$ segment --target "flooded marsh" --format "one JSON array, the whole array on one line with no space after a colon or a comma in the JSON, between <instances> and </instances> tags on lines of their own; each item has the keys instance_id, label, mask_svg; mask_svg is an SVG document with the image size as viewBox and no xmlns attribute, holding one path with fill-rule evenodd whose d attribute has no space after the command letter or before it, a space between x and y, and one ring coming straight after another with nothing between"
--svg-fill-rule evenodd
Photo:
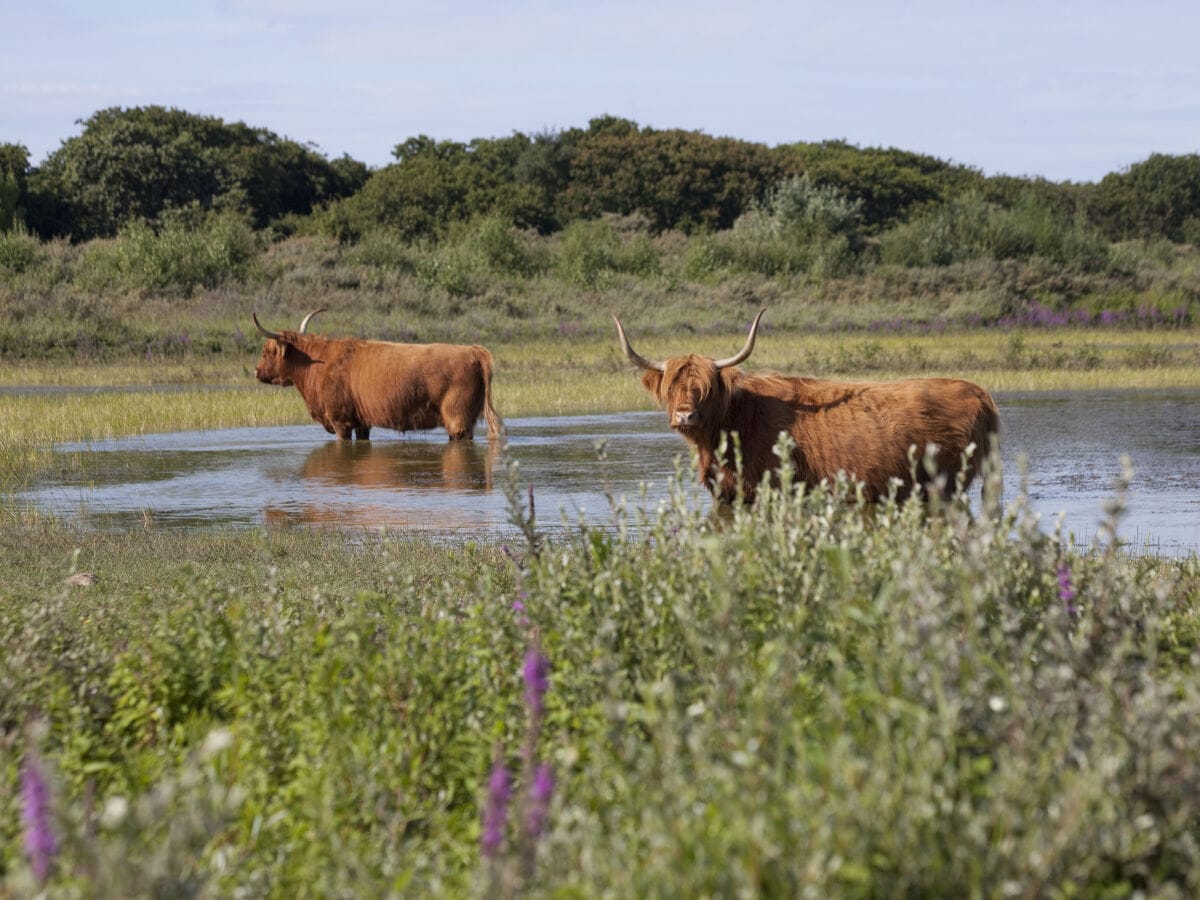
<instances>
[{"instance_id":1,"label":"flooded marsh","mask_svg":"<svg viewBox=\"0 0 1200 900\"><path fill-rule=\"evenodd\" d=\"M520 485L532 487L539 523L550 528L582 518L598 526L613 522L612 500L653 510L679 467L698 504L711 502L696 485L686 446L668 427L660 412L628 412L598 415L509 418L504 451L479 437L474 443L448 443L441 432L402 435L382 430L371 442L339 443L314 424L176 432L56 446L65 464L50 467L9 501L95 529L323 526L396 530L448 536L495 537L511 529L504 487L509 461L516 460ZM998 394L1006 500L1017 496L1023 480L1032 505L1049 529L1060 512L1078 544L1095 535L1126 455L1136 468L1121 536L1136 549L1175 555L1200 549L1200 391L1107 391Z\"/></svg>"}]
</instances>

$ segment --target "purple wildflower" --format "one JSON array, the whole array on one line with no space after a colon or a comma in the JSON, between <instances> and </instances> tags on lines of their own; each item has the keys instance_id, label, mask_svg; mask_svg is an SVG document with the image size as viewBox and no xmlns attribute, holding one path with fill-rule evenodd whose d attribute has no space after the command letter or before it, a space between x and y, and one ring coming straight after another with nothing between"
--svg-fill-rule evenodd
<instances>
[{"instance_id":1,"label":"purple wildflower","mask_svg":"<svg viewBox=\"0 0 1200 900\"><path fill-rule=\"evenodd\" d=\"M25 847L34 875L39 883L45 882L49 874L51 863L59 848L51 821L50 800L50 790L36 755L31 752L24 759L21 769L22 819L25 831Z\"/></svg>"},{"instance_id":2,"label":"purple wildflower","mask_svg":"<svg viewBox=\"0 0 1200 900\"><path fill-rule=\"evenodd\" d=\"M525 685L525 699L535 721L539 721L544 710L544 697L549 685L549 667L548 662L537 647L531 647L526 654L523 673Z\"/></svg>"},{"instance_id":3,"label":"purple wildflower","mask_svg":"<svg viewBox=\"0 0 1200 900\"><path fill-rule=\"evenodd\" d=\"M1057 575L1059 590L1059 597L1068 613L1073 616L1077 614L1077 608L1073 602L1077 594L1072 583L1070 570L1065 562L1058 566Z\"/></svg>"},{"instance_id":4,"label":"purple wildflower","mask_svg":"<svg viewBox=\"0 0 1200 900\"><path fill-rule=\"evenodd\" d=\"M483 829L481 839L481 847L484 857L494 858L503 842L507 815L508 804L511 794L510 777L498 751L488 781L488 791L483 817Z\"/></svg>"},{"instance_id":5,"label":"purple wildflower","mask_svg":"<svg viewBox=\"0 0 1200 900\"><path fill-rule=\"evenodd\" d=\"M530 787L525 817L525 825L526 835L531 839L537 839L543 831L549 814L549 806L555 785L553 769L549 765L539 764L535 770L532 783Z\"/></svg>"}]
</instances>

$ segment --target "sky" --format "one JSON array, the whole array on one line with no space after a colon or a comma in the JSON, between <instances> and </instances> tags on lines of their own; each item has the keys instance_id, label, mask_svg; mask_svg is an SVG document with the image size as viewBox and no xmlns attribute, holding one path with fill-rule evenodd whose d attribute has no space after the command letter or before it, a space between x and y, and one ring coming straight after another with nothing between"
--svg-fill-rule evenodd
<instances>
[{"instance_id":1,"label":"sky","mask_svg":"<svg viewBox=\"0 0 1200 900\"><path fill-rule=\"evenodd\" d=\"M1154 154L1200 153L1200 3L1152 0L1138 2L885 0L664 0L489 0L426 2L362 0L85 0L0 0L0 143L24 144L35 166L82 129L81 122L102 108L160 105L267 129L334 158L346 154L375 168L390 163L394 146L415 135L457 141L583 128L597 116L614 115L657 129L680 128L777 146L798 141L844 140L861 147L892 147L926 154L983 171L1064 181L1096 181Z\"/></svg>"}]
</instances>

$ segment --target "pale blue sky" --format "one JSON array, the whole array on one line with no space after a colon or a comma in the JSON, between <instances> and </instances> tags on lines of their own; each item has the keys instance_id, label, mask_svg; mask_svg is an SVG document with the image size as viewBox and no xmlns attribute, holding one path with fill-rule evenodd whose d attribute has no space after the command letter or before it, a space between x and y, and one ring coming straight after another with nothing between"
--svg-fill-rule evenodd
<instances>
[{"instance_id":1,"label":"pale blue sky","mask_svg":"<svg viewBox=\"0 0 1200 900\"><path fill-rule=\"evenodd\" d=\"M585 126L592 117L611 113L657 128L682 128L773 144L843 138L855 144L912 150L994 172L1090 182L1155 153L1200 153L1200 2L941 2L712 0L636 0L392 3L369 0L236 0L185 3L168 0L0 0L0 142L23 143L36 164L81 128L76 122L107 106L166 105L264 128L316 147L331 158L346 153L373 166L386 165L396 144L418 133L455 141Z\"/></svg>"}]
</instances>

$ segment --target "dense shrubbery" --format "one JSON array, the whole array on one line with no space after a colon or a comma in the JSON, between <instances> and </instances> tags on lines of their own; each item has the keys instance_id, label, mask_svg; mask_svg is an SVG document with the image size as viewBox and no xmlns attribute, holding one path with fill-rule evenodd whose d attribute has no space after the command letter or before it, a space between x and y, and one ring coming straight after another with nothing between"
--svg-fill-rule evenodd
<instances>
[{"instance_id":1,"label":"dense shrubbery","mask_svg":"<svg viewBox=\"0 0 1200 900\"><path fill-rule=\"evenodd\" d=\"M942 266L982 258L1000 260L1039 257L1084 271L1098 271L1109 263L1109 244L1079 222L1063 218L1045 205L1033 193L1025 193L1009 208L1000 207L975 194L961 195L882 235L880 240L881 258L884 262L904 266Z\"/></svg>"},{"instance_id":2,"label":"dense shrubbery","mask_svg":"<svg viewBox=\"0 0 1200 900\"><path fill-rule=\"evenodd\" d=\"M0 876L7 892L30 892L18 771L36 763L50 785L47 826L57 838L50 883L89 895L158 892L480 895L494 879L536 895L972 896L998 890L1017 895L1194 895L1199 888L1200 770L1192 746L1200 715L1194 676L1200 632L1200 573L1195 562L1126 557L1110 547L1080 553L1037 528L1019 497L1003 516L883 505L867 518L841 497L766 493L758 505L716 521L678 495L648 518L618 514L616 530L581 528L549 541L513 502L527 540L510 565L499 552L450 551L452 577L401 575L402 544L354 539L317 565L330 581L304 579L284 541L263 543L205 575L148 583L140 590L0 594L0 783ZM498 760L530 783L529 753L553 768L552 801L535 837L488 779ZM521 664L532 647L550 662L544 712L530 748L529 683L522 701ZM479 850L487 804L490 859Z\"/></svg>"}]
</instances>

